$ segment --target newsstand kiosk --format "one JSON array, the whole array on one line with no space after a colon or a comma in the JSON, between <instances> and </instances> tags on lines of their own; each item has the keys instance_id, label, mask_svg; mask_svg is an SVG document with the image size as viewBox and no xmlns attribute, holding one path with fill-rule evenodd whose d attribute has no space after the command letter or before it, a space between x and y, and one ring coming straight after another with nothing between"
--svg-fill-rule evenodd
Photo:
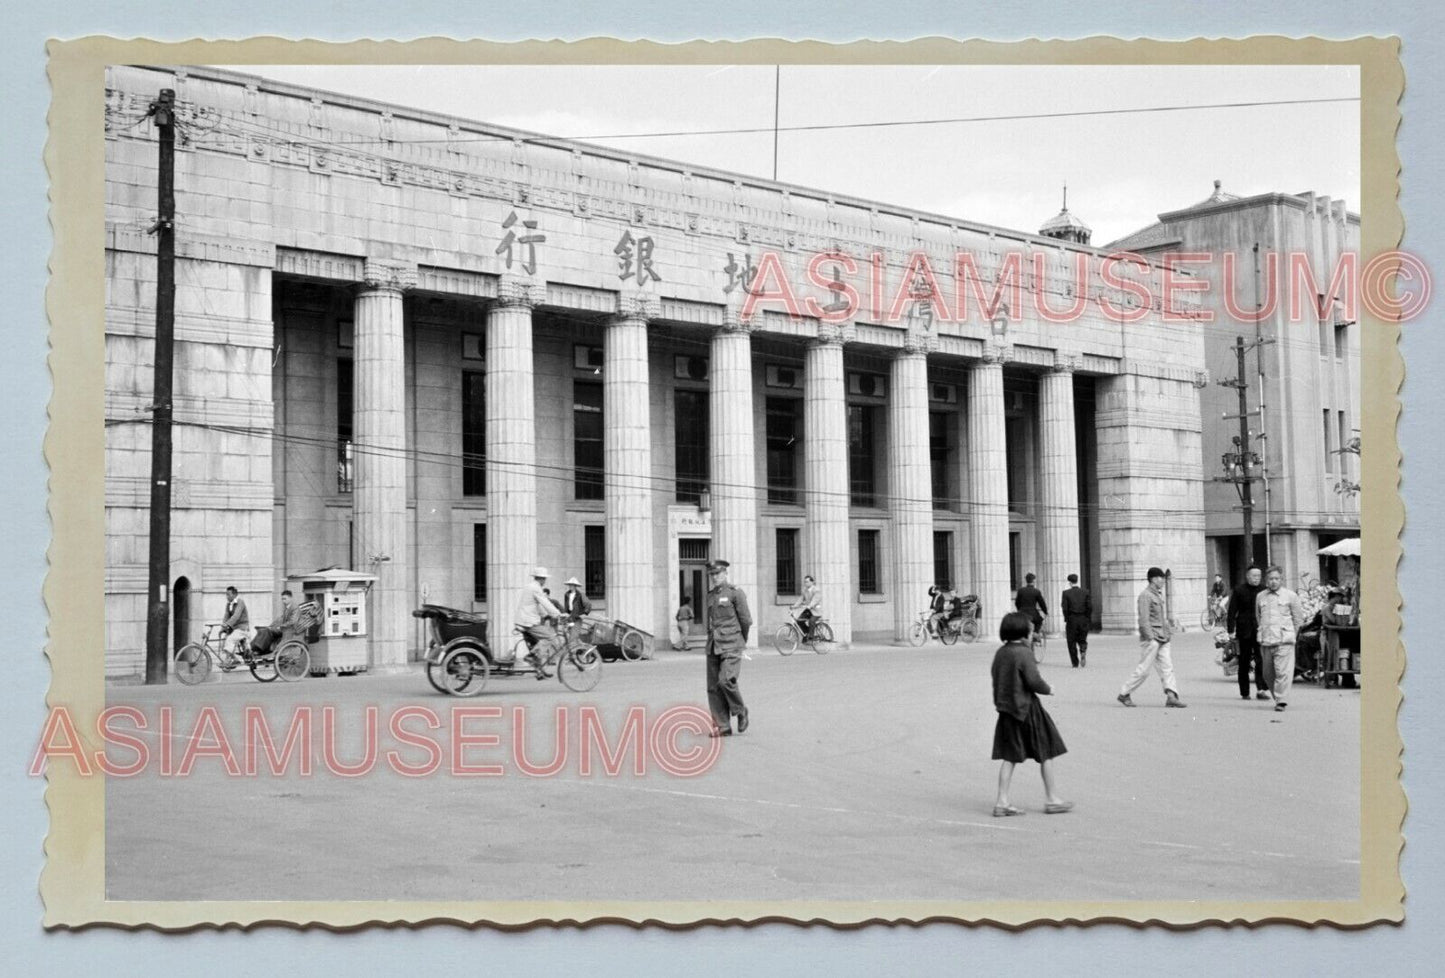
<instances>
[{"instance_id":1,"label":"newsstand kiosk","mask_svg":"<svg viewBox=\"0 0 1445 978\"><path fill-rule=\"evenodd\" d=\"M326 568L310 574L289 575L287 580L293 591L300 589L303 593L302 601L315 601L320 609L319 619L305 637L310 649L311 675L360 673L367 670L369 663L369 643L367 635L367 594L376 577L365 573L338 568Z\"/></svg>"}]
</instances>

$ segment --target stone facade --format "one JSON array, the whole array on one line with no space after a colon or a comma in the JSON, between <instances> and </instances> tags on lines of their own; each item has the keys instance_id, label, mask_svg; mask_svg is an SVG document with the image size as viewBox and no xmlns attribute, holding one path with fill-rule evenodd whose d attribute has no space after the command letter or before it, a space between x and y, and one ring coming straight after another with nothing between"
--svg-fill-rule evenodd
<instances>
[{"instance_id":1,"label":"stone facade","mask_svg":"<svg viewBox=\"0 0 1445 978\"><path fill-rule=\"evenodd\" d=\"M842 641L900 639L940 572L983 597L988 633L1028 570L1052 600L1075 569L1100 596L1105 626L1127 627L1142 570L1153 562L1173 569L1181 618L1197 612L1204 571L1197 374L1205 364L1197 329L1144 306L1129 325L1092 299L1071 323L1051 322L1024 303L996 322L903 287L920 258L957 286L995 287L1017 253L1024 290L1040 293L1080 255L1096 263L1104 253L1067 242L422 113L384 107L209 69L180 72L118 66L107 73L107 110L121 120L165 86L176 89L182 122L199 118L177 150L178 279L174 576L190 586L182 633L219 614L225 586L235 583L263 623L286 575L338 564L377 575L369 619L372 666L390 669L418 656L424 638L408 611L425 601L489 612L494 643L508 643L515 595L535 563L549 566L554 588L574 573L598 593L598 610L663 636L702 554L725 558L756 608L755 642L782 621L804 573L817 578ZM142 672L149 432L143 423L154 311L154 133L146 126L107 133L107 674ZM873 276L884 286L840 320L820 304L837 295L807 273L814 255L841 252L858 258L857 284ZM784 281L815 305L757 298ZM1123 289L1092 275L1098 297L1127 308ZM579 460L597 450L599 480ZM954 265L961 252L977 259L970 273ZM1130 273L1157 286L1158 268Z\"/></svg>"}]
</instances>

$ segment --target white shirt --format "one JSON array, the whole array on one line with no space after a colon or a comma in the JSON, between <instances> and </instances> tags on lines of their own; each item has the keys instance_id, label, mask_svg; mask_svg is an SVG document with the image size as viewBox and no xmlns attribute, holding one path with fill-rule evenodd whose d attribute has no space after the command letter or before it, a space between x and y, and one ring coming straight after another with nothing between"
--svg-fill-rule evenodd
<instances>
[{"instance_id":1,"label":"white shirt","mask_svg":"<svg viewBox=\"0 0 1445 978\"><path fill-rule=\"evenodd\" d=\"M531 627L539 624L544 617L561 617L562 613L546 595L540 581L534 579L521 591L514 616L515 623L523 627Z\"/></svg>"}]
</instances>

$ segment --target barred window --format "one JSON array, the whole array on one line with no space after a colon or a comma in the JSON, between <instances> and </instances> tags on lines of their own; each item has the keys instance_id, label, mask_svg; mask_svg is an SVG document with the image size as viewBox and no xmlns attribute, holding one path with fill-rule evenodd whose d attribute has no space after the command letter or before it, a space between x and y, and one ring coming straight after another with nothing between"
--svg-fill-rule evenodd
<instances>
[{"instance_id":1,"label":"barred window","mask_svg":"<svg viewBox=\"0 0 1445 978\"><path fill-rule=\"evenodd\" d=\"M676 501L697 503L709 484L709 395L707 391L685 390L675 390L674 402L676 479Z\"/></svg>"},{"instance_id":2,"label":"barred window","mask_svg":"<svg viewBox=\"0 0 1445 978\"><path fill-rule=\"evenodd\" d=\"M863 594L881 594L881 583L879 575L879 540L880 532L876 530L859 530L858 535L858 572L859 592Z\"/></svg>"},{"instance_id":3,"label":"barred window","mask_svg":"<svg viewBox=\"0 0 1445 978\"><path fill-rule=\"evenodd\" d=\"M353 485L354 361L350 358L337 358L337 492L342 493L351 493Z\"/></svg>"},{"instance_id":4,"label":"barred window","mask_svg":"<svg viewBox=\"0 0 1445 978\"><path fill-rule=\"evenodd\" d=\"M584 573L583 578L585 592L589 598L598 599L605 597L605 530L603 526L595 525L584 526Z\"/></svg>"},{"instance_id":5,"label":"barred window","mask_svg":"<svg viewBox=\"0 0 1445 978\"><path fill-rule=\"evenodd\" d=\"M796 504L798 500L798 473L797 454L800 441L798 408L801 402L795 398L767 397L766 402L766 433L768 502L776 504Z\"/></svg>"},{"instance_id":6,"label":"barred window","mask_svg":"<svg viewBox=\"0 0 1445 978\"><path fill-rule=\"evenodd\" d=\"M777 529L775 533L776 539L776 588L779 595L793 596L800 594L798 568L798 543L799 531L795 529Z\"/></svg>"},{"instance_id":7,"label":"barred window","mask_svg":"<svg viewBox=\"0 0 1445 978\"><path fill-rule=\"evenodd\" d=\"M474 525L473 543L474 547L474 600L478 602L485 602L487 598L487 571L486 542L486 524L478 523Z\"/></svg>"},{"instance_id":8,"label":"barred window","mask_svg":"<svg viewBox=\"0 0 1445 978\"><path fill-rule=\"evenodd\" d=\"M603 440L603 385L595 382L574 381L574 463L575 467L574 494L576 499L602 499L604 495L603 475L604 469Z\"/></svg>"},{"instance_id":9,"label":"barred window","mask_svg":"<svg viewBox=\"0 0 1445 978\"><path fill-rule=\"evenodd\" d=\"M485 465L486 447L485 373L480 371L465 371L462 376L463 413L462 424L462 471L464 496L480 496L486 493Z\"/></svg>"},{"instance_id":10,"label":"barred window","mask_svg":"<svg viewBox=\"0 0 1445 978\"><path fill-rule=\"evenodd\" d=\"M874 466L875 408L864 405L849 405L848 410L849 462L850 501L852 505L870 507L876 505L876 483Z\"/></svg>"}]
</instances>

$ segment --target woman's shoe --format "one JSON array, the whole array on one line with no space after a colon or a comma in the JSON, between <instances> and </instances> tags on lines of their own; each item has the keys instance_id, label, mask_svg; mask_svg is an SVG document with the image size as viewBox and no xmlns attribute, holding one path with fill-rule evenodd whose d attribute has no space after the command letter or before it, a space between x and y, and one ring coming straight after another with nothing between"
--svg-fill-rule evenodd
<instances>
[{"instance_id":1,"label":"woman's shoe","mask_svg":"<svg viewBox=\"0 0 1445 978\"><path fill-rule=\"evenodd\" d=\"M1052 803L1046 804L1044 811L1047 814L1058 814L1070 812L1074 807L1073 801L1065 801L1057 804Z\"/></svg>"},{"instance_id":2,"label":"woman's shoe","mask_svg":"<svg viewBox=\"0 0 1445 978\"><path fill-rule=\"evenodd\" d=\"M1009 805L1011 806L995 806L992 812L993 817L1021 816L1025 814L1025 810Z\"/></svg>"}]
</instances>

